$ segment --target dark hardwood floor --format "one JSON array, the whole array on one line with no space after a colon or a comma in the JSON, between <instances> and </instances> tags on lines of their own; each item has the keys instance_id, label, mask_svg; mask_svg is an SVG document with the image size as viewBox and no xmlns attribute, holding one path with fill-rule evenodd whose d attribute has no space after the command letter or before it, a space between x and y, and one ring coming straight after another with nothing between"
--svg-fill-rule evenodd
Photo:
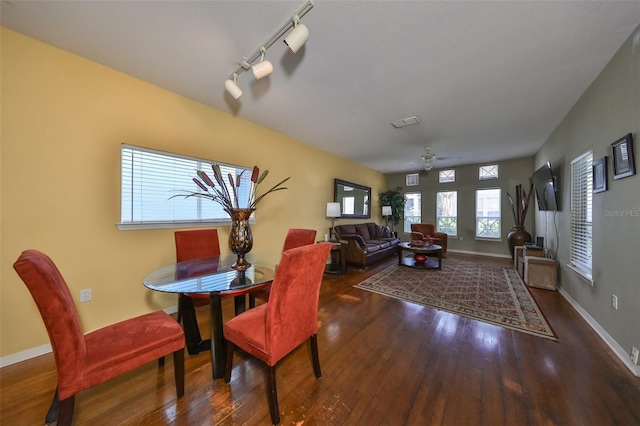
<instances>
[{"instance_id":1,"label":"dark hardwood floor","mask_svg":"<svg viewBox=\"0 0 640 426\"><path fill-rule=\"evenodd\" d=\"M323 376L318 381L314 377L307 343L279 363L277 376L282 425L640 425L640 378L634 377L558 292L531 289L534 296L559 338L559 343L353 288L352 286L396 261L392 258L365 271L351 270L344 276L325 276L320 297L318 342ZM266 370L261 363L236 350L231 384L227 385L221 380L212 381L208 352L186 357L186 390L183 399L175 400L172 360L168 359L164 369L153 363L76 395L75 425L270 425L265 385ZM0 369L0 424L5 425L42 425L55 387L55 372L52 354ZM203 334L208 334L207 308L198 311ZM462 259L509 264L506 260L450 255ZM225 303L225 319L232 316L232 300Z\"/></svg>"}]
</instances>

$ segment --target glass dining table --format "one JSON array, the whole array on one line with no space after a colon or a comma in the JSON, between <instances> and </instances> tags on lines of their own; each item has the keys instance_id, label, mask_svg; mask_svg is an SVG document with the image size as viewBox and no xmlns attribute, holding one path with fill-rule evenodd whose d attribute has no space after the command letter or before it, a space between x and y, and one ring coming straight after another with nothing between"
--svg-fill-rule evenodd
<instances>
[{"instance_id":1,"label":"glass dining table","mask_svg":"<svg viewBox=\"0 0 640 426\"><path fill-rule=\"evenodd\" d=\"M245 294L268 285L273 279L276 267L282 254L257 254L247 253L246 258L252 265L245 271L237 271L230 266L238 259L234 253L210 258L185 261L162 267L146 275L142 281L144 286L155 291L180 294L195 293L209 294L210 302L210 320L211 340L201 340L195 315L186 315L185 312L194 308L190 298L179 297L180 308L183 312L183 324L187 346L190 350L195 346L201 350L210 349L213 379L224 378L225 359L226 353L223 333L222 296L233 295L236 315L245 310Z\"/></svg>"}]
</instances>

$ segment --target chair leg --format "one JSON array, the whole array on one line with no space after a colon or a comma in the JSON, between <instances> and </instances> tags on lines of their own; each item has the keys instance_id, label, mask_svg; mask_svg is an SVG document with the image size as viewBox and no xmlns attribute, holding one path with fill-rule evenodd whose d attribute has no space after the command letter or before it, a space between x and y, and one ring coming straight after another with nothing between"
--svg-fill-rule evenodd
<instances>
[{"instance_id":1,"label":"chair leg","mask_svg":"<svg viewBox=\"0 0 640 426\"><path fill-rule=\"evenodd\" d=\"M184 348L181 349L173 353L175 382L177 398L183 397L184 393L184 380L185 376L184 361Z\"/></svg>"},{"instance_id":2,"label":"chair leg","mask_svg":"<svg viewBox=\"0 0 640 426\"><path fill-rule=\"evenodd\" d=\"M75 395L60 401L60 408L58 417L57 426L69 426L72 424L72 420L73 416Z\"/></svg>"},{"instance_id":3,"label":"chair leg","mask_svg":"<svg viewBox=\"0 0 640 426\"><path fill-rule=\"evenodd\" d=\"M280 416L277 396L276 375L276 369L275 365L273 366L268 366L267 385L269 409L272 422L273 425L276 425L280 423Z\"/></svg>"},{"instance_id":4,"label":"chair leg","mask_svg":"<svg viewBox=\"0 0 640 426\"><path fill-rule=\"evenodd\" d=\"M227 350L226 360L225 375L224 379L225 383L229 383L230 381L233 364L233 354L235 345L231 342L227 340L226 342Z\"/></svg>"},{"instance_id":5,"label":"chair leg","mask_svg":"<svg viewBox=\"0 0 640 426\"><path fill-rule=\"evenodd\" d=\"M317 342L317 334L313 334L310 338L310 342L312 359L314 372L316 378L321 378L321 371L319 357Z\"/></svg>"},{"instance_id":6,"label":"chair leg","mask_svg":"<svg viewBox=\"0 0 640 426\"><path fill-rule=\"evenodd\" d=\"M60 406L60 402L58 398L58 389L56 388L53 399L51 403L50 408L46 416L45 421L46 424L50 424L55 422L58 418Z\"/></svg>"},{"instance_id":7,"label":"chair leg","mask_svg":"<svg viewBox=\"0 0 640 426\"><path fill-rule=\"evenodd\" d=\"M163 357L159 358L158 359L158 366L159 368L164 367L165 363L165 358Z\"/></svg>"},{"instance_id":8,"label":"chair leg","mask_svg":"<svg viewBox=\"0 0 640 426\"><path fill-rule=\"evenodd\" d=\"M256 298L251 294L249 294L249 308L251 309L255 308Z\"/></svg>"}]
</instances>

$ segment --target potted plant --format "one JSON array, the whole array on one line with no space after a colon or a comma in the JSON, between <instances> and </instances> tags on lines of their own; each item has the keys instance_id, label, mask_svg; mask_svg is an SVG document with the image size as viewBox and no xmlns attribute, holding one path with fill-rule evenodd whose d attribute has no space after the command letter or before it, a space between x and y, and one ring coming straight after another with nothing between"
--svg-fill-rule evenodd
<instances>
[{"instance_id":1,"label":"potted plant","mask_svg":"<svg viewBox=\"0 0 640 426\"><path fill-rule=\"evenodd\" d=\"M403 187L396 187L396 188L388 190L379 194L379 206L391 206L392 214L384 218L391 223L392 230L397 237L397 234L393 227L402 221L404 212L405 200L403 193L401 191Z\"/></svg>"}]
</instances>

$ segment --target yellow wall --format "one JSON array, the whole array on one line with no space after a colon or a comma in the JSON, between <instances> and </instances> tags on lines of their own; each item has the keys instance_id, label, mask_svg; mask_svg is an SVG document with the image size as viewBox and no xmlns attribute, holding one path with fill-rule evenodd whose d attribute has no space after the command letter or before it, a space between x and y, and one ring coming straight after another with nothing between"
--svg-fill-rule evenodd
<instances>
[{"instance_id":1,"label":"yellow wall","mask_svg":"<svg viewBox=\"0 0 640 426\"><path fill-rule=\"evenodd\" d=\"M125 143L251 167L255 164L272 171L263 186L272 185L289 175L288 190L271 194L260 203L256 223L253 227L255 251L275 252L281 249L286 230L291 227L315 228L320 236L327 232L331 222L324 217L326 202L333 200L333 179L337 177L372 187L374 220L380 223L377 194L387 188L383 174L304 144L278 133L159 88L82 58L2 28L1 39L1 147L0 232L1 236L0 331L1 357L47 344L48 338L38 312L26 288L13 269L12 264L23 250L33 248L46 252L61 270L77 303L80 289L92 288L94 300L77 305L85 332L139 314L175 305L175 297L149 291L142 286L141 279L146 273L174 260L173 229L130 231L119 231L116 226L120 216L120 143ZM220 227L221 241L226 241L228 228Z\"/></svg>"}]
</instances>

